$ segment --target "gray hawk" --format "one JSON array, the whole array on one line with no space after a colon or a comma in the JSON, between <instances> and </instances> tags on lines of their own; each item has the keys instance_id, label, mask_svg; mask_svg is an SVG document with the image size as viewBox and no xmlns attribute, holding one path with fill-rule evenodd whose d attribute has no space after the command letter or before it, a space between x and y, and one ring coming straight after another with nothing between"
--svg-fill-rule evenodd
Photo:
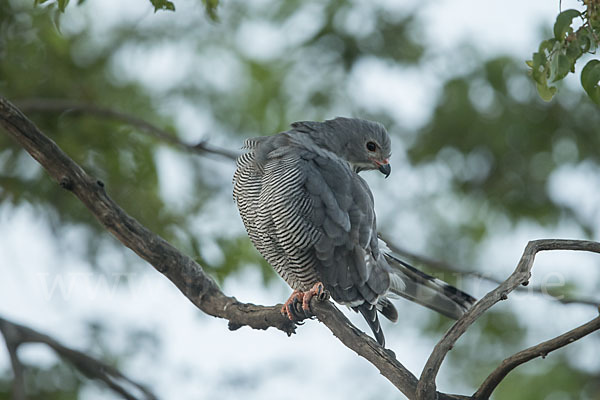
<instances>
[{"instance_id":1,"label":"gray hawk","mask_svg":"<svg viewBox=\"0 0 600 400\"><path fill-rule=\"evenodd\" d=\"M301 301L304 311L309 311L311 297L326 290L336 302L346 305L361 313L369 325L377 341L384 347L385 342L378 318L378 312L394 322L398 320L398 312L388 297L401 296L455 319L461 316L475 301L473 297L412 267L390 252L378 239L373 196L365 180L357 174L364 170L378 170L387 177L391 171L389 160L392 146L387 132L381 123L351 118L338 118L322 122L297 122L292 124L290 130L275 135L252 138L245 141L246 152L239 157L233 180L234 188L233 195L249 237L257 249L294 291L281 310L292 320L299 319L295 311L295 304Z\"/></svg>"}]
</instances>

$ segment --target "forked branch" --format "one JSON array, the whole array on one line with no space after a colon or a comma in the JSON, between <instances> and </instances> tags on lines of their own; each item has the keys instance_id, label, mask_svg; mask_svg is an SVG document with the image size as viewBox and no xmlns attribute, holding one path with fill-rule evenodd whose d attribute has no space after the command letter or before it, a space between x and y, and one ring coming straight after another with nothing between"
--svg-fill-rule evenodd
<instances>
[{"instance_id":1,"label":"forked branch","mask_svg":"<svg viewBox=\"0 0 600 400\"><path fill-rule=\"evenodd\" d=\"M482 314L499 301L507 299L508 295L518 286L528 284L535 256L539 251L556 250L570 250L600 253L600 243L591 241L577 240L542 239L529 242L515 270L508 279L487 294L459 319L444 335L435 347L424 367L419 380L416 400L435 400L436 387L435 380L441 364L458 339Z\"/></svg>"}]
</instances>

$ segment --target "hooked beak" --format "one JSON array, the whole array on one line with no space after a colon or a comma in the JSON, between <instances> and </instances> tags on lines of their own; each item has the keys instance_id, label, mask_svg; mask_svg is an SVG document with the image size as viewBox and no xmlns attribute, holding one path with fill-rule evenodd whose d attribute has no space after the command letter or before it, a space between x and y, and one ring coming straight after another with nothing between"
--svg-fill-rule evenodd
<instances>
[{"instance_id":1,"label":"hooked beak","mask_svg":"<svg viewBox=\"0 0 600 400\"><path fill-rule=\"evenodd\" d=\"M382 163L376 162L378 169L381 173L385 175L385 179L386 178L391 174L391 166L388 161L387 159Z\"/></svg>"}]
</instances>

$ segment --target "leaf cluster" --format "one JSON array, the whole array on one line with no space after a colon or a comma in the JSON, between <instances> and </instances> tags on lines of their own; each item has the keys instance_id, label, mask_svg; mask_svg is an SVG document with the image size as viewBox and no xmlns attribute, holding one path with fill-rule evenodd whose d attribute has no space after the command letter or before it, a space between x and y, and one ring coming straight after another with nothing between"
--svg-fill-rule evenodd
<instances>
[{"instance_id":1,"label":"leaf cluster","mask_svg":"<svg viewBox=\"0 0 600 400\"><path fill-rule=\"evenodd\" d=\"M553 29L554 37L541 42L537 52L533 53L532 60L527 61L532 76L536 83L536 87L539 95L544 101L550 101L557 92L557 87L552 85L564 79L569 73L575 73L575 67L578 60L586 54L595 54L600 42L600 2L596 0L582 0L586 10L581 12L574 9L565 10L557 16ZM581 73L581 84L588 95L596 104L600 105L600 88L597 84L600 80L600 60L592 59L586 63ZM581 20L582 24L576 29L575 20Z\"/></svg>"}]
</instances>

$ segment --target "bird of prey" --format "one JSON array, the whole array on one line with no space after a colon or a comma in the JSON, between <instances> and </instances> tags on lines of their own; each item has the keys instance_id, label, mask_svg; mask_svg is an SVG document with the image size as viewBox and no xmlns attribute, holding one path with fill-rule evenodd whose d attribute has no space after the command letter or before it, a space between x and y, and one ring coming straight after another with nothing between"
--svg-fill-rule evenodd
<instances>
[{"instance_id":1,"label":"bird of prey","mask_svg":"<svg viewBox=\"0 0 600 400\"><path fill-rule=\"evenodd\" d=\"M292 124L290 130L275 135L252 138L245 141L245 153L238 158L234 179L234 198L249 236L257 249L294 291L281 310L292 320L301 319L296 310L296 304L301 303L305 312L310 312L310 299L326 290L336 302L346 305L363 315L380 345L385 346L385 339L379 323L378 312L393 322L398 320L398 312L388 298L401 296L455 319L459 318L475 301L473 297L412 267L390 252L378 238L373 196L366 182L357 173L366 170L378 170L387 177L391 172L389 161L392 146L387 132L381 123L351 118L338 118L322 122L297 122Z\"/></svg>"}]
</instances>

